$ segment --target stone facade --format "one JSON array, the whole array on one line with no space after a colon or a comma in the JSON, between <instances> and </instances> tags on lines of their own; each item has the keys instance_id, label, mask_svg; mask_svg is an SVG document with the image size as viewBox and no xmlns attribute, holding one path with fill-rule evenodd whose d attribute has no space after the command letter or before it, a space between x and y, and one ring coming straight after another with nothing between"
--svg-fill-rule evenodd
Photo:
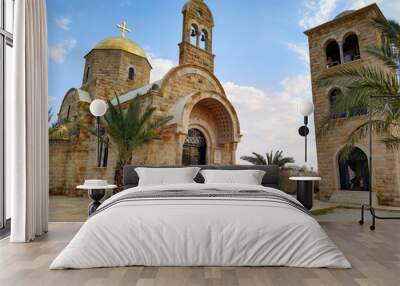
<instances>
[{"instance_id":1,"label":"stone facade","mask_svg":"<svg viewBox=\"0 0 400 286\"><path fill-rule=\"evenodd\" d=\"M150 78L151 66L147 58L133 54L123 50L112 50L94 49L85 56L85 72L83 76L82 89L87 91L95 98L110 100L114 98L116 94L123 94L127 92L144 86L150 82ZM128 76L129 68L134 68L135 80L129 80Z\"/></svg>"},{"instance_id":2,"label":"stone facade","mask_svg":"<svg viewBox=\"0 0 400 286\"><path fill-rule=\"evenodd\" d=\"M320 128L326 118L330 116L331 104L329 94L336 86L324 87L318 86L317 81L327 70L336 69L344 65L352 67L367 65L382 65L362 49L367 45L380 43L380 33L372 27L370 22L373 17L384 17L377 5L373 4L356 11L347 11L339 15L333 20L305 32L308 37L309 44L313 100L315 107L315 121L316 131ZM361 115L349 120L344 120L336 129L331 131L325 136L317 137L318 168L322 179L320 189L322 198L327 199L336 191L341 191L338 157L349 135L355 128L368 119L366 115ZM381 204L399 204L400 190L399 178L400 170L399 152L388 151L378 140L374 135L373 142L374 165L373 170L373 189L376 193ZM356 35L360 49L359 56L345 58L344 50L345 40L350 35ZM340 49L340 64L334 63L329 58L327 45L336 40ZM368 156L369 150L368 140L363 140L356 145Z\"/></svg>"},{"instance_id":3,"label":"stone facade","mask_svg":"<svg viewBox=\"0 0 400 286\"><path fill-rule=\"evenodd\" d=\"M212 13L208 7L203 2L203 0L195 0L193 1L189 1L184 7L182 11L183 15L183 25L182 42L180 45L180 52L179 61L180 65L191 64L202 67L213 73L214 69L214 56L212 53L212 48L214 20Z\"/></svg>"},{"instance_id":4,"label":"stone facade","mask_svg":"<svg viewBox=\"0 0 400 286\"><path fill-rule=\"evenodd\" d=\"M206 143L205 164L235 164L236 159L235 155L237 146L240 140L240 126L235 109L229 101L221 84L214 74L214 56L212 52L212 31L214 24L212 13L203 0L191 0L183 7L183 37L180 46L180 64L167 73L163 79L154 83L149 82L151 67L141 48L126 38L110 38L103 41L85 56L85 66L82 85L79 89L73 88L67 92L59 112L59 120L64 120L91 128L95 126L94 118L89 112L89 105L95 99L111 100L116 105L115 92L119 95L122 106L126 108L135 96L142 95L142 109L149 107L156 107L155 118L172 114L173 120L162 130L161 139L149 143L136 150L133 155L133 164L164 165L179 165L184 163L183 159L184 147L190 129L198 129L205 138ZM101 178L112 182L118 154L111 144L106 168L96 168L96 139L84 128L79 128L71 135L69 140L54 140L50 142L50 194L80 194L74 190L84 179ZM196 42L191 43L192 26L198 27L195 33ZM130 68L134 68L135 76L131 81L128 76Z\"/></svg>"}]
</instances>

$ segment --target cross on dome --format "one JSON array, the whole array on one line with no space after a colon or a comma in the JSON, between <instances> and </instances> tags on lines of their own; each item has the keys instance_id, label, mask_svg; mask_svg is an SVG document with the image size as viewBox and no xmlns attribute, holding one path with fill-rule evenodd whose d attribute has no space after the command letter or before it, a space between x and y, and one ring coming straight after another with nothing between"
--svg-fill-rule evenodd
<instances>
[{"instance_id":1,"label":"cross on dome","mask_svg":"<svg viewBox=\"0 0 400 286\"><path fill-rule=\"evenodd\" d=\"M121 37L124 38L125 38L125 33L127 32L131 32L132 30L127 26L127 22L125 21L123 21L123 22L117 25L117 28L121 30Z\"/></svg>"}]
</instances>

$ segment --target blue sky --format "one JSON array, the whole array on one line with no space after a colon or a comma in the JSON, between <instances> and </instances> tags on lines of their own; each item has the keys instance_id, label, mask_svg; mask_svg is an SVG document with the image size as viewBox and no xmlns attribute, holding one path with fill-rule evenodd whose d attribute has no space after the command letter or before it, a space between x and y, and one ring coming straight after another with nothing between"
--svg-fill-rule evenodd
<instances>
[{"instance_id":1,"label":"blue sky","mask_svg":"<svg viewBox=\"0 0 400 286\"><path fill-rule=\"evenodd\" d=\"M373 2L366 0L284 0L205 0L213 12L215 21L213 51L216 55L216 73L238 111L244 137L238 149L238 157L253 151L263 153L272 149L283 149L286 155L294 156L298 165L304 165L302 145L303 141L297 134L297 129L302 120L296 111L298 101L302 99L311 99L309 72L307 38L302 32L308 28L329 20L344 9L361 7ZM157 79L178 62L178 44L181 40L182 21L181 8L187 0L68 0L47 0L49 42L49 88L50 104L57 112L65 92L72 87L80 87L85 56L101 39L120 34L115 25L125 20L134 31L127 36L140 44L150 56L154 71L151 78ZM378 4L387 16L397 15L400 11L400 0L380 0ZM311 135L311 161L308 166L317 167L314 139Z\"/></svg>"}]
</instances>

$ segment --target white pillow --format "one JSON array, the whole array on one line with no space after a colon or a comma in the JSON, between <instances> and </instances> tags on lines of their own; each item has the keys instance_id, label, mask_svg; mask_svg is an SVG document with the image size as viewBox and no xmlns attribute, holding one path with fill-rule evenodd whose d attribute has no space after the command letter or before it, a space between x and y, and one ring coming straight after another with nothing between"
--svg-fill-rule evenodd
<instances>
[{"instance_id":1,"label":"white pillow","mask_svg":"<svg viewBox=\"0 0 400 286\"><path fill-rule=\"evenodd\" d=\"M201 173L205 180L205 184L218 183L229 183L238 184L257 185L261 185L264 176L266 172L261 170L203 170L199 173Z\"/></svg>"},{"instance_id":2,"label":"white pillow","mask_svg":"<svg viewBox=\"0 0 400 286\"><path fill-rule=\"evenodd\" d=\"M194 180L200 169L200 168L196 167L178 168L151 168L139 167L134 169L137 173L139 178L138 186L161 185L176 184L195 183Z\"/></svg>"}]
</instances>

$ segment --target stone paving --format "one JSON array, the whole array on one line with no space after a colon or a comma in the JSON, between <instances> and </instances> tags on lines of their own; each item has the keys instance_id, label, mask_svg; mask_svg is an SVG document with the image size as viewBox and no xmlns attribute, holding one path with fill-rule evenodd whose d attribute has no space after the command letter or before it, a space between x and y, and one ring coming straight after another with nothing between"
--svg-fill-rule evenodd
<instances>
[{"instance_id":1,"label":"stone paving","mask_svg":"<svg viewBox=\"0 0 400 286\"><path fill-rule=\"evenodd\" d=\"M87 197L78 197L56 196L50 196L50 201L49 222L81 222L87 220L87 207L91 200ZM352 208L341 207L331 203L314 200L314 206L312 212L317 220L321 222L347 222L352 221L357 222L360 218L360 212L359 208L352 207ZM398 208L380 207L377 212L378 215L391 216L400 215L400 211ZM365 214L366 222L370 221L370 215L367 210Z\"/></svg>"}]
</instances>

